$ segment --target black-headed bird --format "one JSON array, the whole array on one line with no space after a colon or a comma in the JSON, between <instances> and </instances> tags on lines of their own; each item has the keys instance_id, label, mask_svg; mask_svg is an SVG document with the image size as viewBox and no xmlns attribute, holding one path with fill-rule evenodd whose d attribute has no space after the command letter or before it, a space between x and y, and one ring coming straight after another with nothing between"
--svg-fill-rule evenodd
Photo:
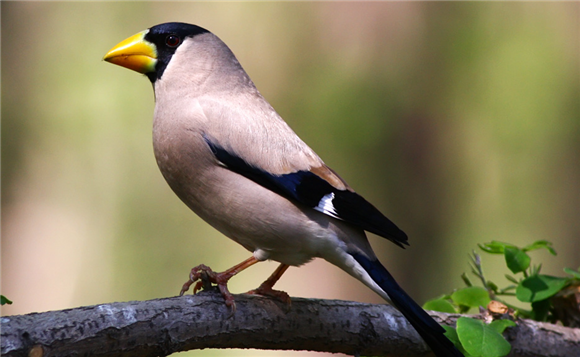
<instances>
[{"instance_id":1,"label":"black-headed bird","mask_svg":"<svg viewBox=\"0 0 580 357\"><path fill-rule=\"evenodd\" d=\"M164 23L141 32L121 42L105 55L105 60L146 75L153 84L156 103L154 112L153 135L154 153L161 172L172 189L187 206L208 223L252 253L249 259L222 273L215 273L203 265L193 269L182 293L195 283L194 293L200 286L202 274L218 285L228 305L235 309L233 298L227 289L227 281L240 271L260 261L273 260L281 264L276 270L254 293L289 299L285 293L273 290L273 286L289 266L300 266L315 258L322 258L353 276L400 310L438 357L463 356L444 335L444 329L433 319L405 292L377 259L365 235L365 230L384 237L401 247L408 243L406 234L354 190L319 158L317 154L301 140L263 97L229 48L215 35L203 28L185 23Z\"/></svg>"}]
</instances>

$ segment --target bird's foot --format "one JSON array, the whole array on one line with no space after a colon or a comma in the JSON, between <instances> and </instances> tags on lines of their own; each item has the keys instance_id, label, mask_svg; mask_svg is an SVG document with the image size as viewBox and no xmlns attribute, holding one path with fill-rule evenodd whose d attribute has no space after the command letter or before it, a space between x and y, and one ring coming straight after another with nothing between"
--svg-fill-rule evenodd
<instances>
[{"instance_id":1,"label":"bird's foot","mask_svg":"<svg viewBox=\"0 0 580 357\"><path fill-rule=\"evenodd\" d=\"M193 294L202 289L207 290L211 288L214 283L218 288L225 301L225 303L231 310L232 315L236 312L236 307L233 295L229 291L226 284L233 275L230 270L219 274L215 272L209 267L202 264L191 269L189 280L183 285L179 295L181 296L195 283L193 290Z\"/></svg>"},{"instance_id":2,"label":"bird's foot","mask_svg":"<svg viewBox=\"0 0 580 357\"><path fill-rule=\"evenodd\" d=\"M189 280L184 284L180 292L180 296L182 295L195 283L193 290L193 295L202 288L205 290L211 289L212 284L216 284L225 301L226 306L230 307L231 311L230 317L233 316L236 310L236 306L233 295L229 291L227 287L227 282L235 275L247 268L257 263L258 261L253 255L251 257L227 270L221 273L217 273L207 266L202 264L191 269Z\"/></svg>"},{"instance_id":3,"label":"bird's foot","mask_svg":"<svg viewBox=\"0 0 580 357\"><path fill-rule=\"evenodd\" d=\"M291 301L290 297L286 292L275 290L273 288L274 284L279 280L283 273L287 270L289 266L285 264L280 264L278 267L267 280L262 283L258 288L247 292L249 294L259 295L271 297L287 305L288 311L291 307Z\"/></svg>"},{"instance_id":4,"label":"bird's foot","mask_svg":"<svg viewBox=\"0 0 580 357\"><path fill-rule=\"evenodd\" d=\"M275 299L286 305L289 311L292 306L292 299L290 299L290 295L284 291L272 289L273 282L269 279L264 282L256 289L248 291L246 294L258 295L267 296Z\"/></svg>"},{"instance_id":5,"label":"bird's foot","mask_svg":"<svg viewBox=\"0 0 580 357\"><path fill-rule=\"evenodd\" d=\"M291 298L286 292L272 289L272 287L264 283L256 289L248 291L247 294L258 295L270 297L275 299L287 305L288 309L291 307Z\"/></svg>"}]
</instances>

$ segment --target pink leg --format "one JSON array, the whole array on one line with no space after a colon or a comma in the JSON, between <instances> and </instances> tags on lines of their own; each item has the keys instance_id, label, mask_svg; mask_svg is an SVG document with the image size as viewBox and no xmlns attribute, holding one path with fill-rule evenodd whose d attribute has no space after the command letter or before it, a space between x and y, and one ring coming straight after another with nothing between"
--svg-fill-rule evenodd
<instances>
[{"instance_id":1,"label":"pink leg","mask_svg":"<svg viewBox=\"0 0 580 357\"><path fill-rule=\"evenodd\" d=\"M265 281L256 289L246 292L249 294L253 294L273 297L274 298L285 303L289 306L291 305L291 300L289 296L286 292L275 290L272 289L274 285L280 278L283 274L290 266L285 264L280 264L270 277Z\"/></svg>"}]
</instances>

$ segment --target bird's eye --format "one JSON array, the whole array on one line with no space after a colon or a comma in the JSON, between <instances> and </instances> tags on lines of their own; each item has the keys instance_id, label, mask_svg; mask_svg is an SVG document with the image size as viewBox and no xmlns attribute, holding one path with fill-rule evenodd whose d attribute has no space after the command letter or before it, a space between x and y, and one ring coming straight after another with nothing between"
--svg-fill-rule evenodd
<instances>
[{"instance_id":1,"label":"bird's eye","mask_svg":"<svg viewBox=\"0 0 580 357\"><path fill-rule=\"evenodd\" d=\"M168 35L166 38L166 45L169 47L175 47L179 45L181 41L178 35Z\"/></svg>"}]
</instances>

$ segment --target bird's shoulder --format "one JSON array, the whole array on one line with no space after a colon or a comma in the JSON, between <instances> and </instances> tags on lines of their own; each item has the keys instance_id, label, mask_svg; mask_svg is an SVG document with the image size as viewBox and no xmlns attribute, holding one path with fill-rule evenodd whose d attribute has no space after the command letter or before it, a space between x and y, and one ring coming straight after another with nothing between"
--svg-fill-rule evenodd
<instances>
[{"instance_id":1,"label":"bird's shoulder","mask_svg":"<svg viewBox=\"0 0 580 357\"><path fill-rule=\"evenodd\" d=\"M250 166L274 175L281 175L313 169L320 168L320 175L326 176L333 181L337 183L341 181L333 171L324 168L324 163L318 155L301 139L267 102L257 94L243 94L246 98L229 95L222 97L207 97L198 99L202 110L205 124L202 133L208 142L227 151L231 155L238 157Z\"/></svg>"}]
</instances>

